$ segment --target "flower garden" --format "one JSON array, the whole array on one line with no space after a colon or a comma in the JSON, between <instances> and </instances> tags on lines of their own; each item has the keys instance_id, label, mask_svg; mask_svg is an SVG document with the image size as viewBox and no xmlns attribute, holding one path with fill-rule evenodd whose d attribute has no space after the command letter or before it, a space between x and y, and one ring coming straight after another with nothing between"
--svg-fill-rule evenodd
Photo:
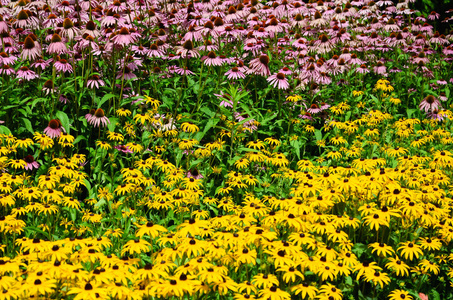
<instances>
[{"instance_id":1,"label":"flower garden","mask_svg":"<svg viewBox=\"0 0 453 300\"><path fill-rule=\"evenodd\" d=\"M411 0L304 1L300 0L113 0L0 0L0 170L0 299L250 299L273 300L300 299L453 299L453 205L451 180L453 167L452 35L435 27L453 21L452 11L428 14L415 10Z\"/></svg>"}]
</instances>

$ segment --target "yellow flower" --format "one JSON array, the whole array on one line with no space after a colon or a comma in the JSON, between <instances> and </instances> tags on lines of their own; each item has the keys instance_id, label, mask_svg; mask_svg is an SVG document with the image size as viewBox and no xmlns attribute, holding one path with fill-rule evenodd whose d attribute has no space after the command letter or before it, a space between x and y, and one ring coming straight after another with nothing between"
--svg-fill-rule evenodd
<instances>
[{"instance_id":1,"label":"yellow flower","mask_svg":"<svg viewBox=\"0 0 453 300\"><path fill-rule=\"evenodd\" d=\"M121 134L115 132L109 131L108 132L108 139L112 141L116 141L121 142L124 140L124 136Z\"/></svg>"},{"instance_id":2,"label":"yellow flower","mask_svg":"<svg viewBox=\"0 0 453 300\"><path fill-rule=\"evenodd\" d=\"M25 139L19 139L15 141L14 146L15 147L26 149L27 148L34 144L33 140L29 138Z\"/></svg>"},{"instance_id":3,"label":"yellow flower","mask_svg":"<svg viewBox=\"0 0 453 300\"><path fill-rule=\"evenodd\" d=\"M131 111L127 109L123 108L120 108L116 110L116 114L119 116L129 116L131 115Z\"/></svg>"},{"instance_id":4,"label":"yellow flower","mask_svg":"<svg viewBox=\"0 0 453 300\"><path fill-rule=\"evenodd\" d=\"M342 158L342 154L338 151L331 151L327 153L326 156L328 158L334 159L338 159Z\"/></svg>"},{"instance_id":5,"label":"yellow flower","mask_svg":"<svg viewBox=\"0 0 453 300\"><path fill-rule=\"evenodd\" d=\"M302 100L302 97L298 95L291 95L287 97L286 100L287 101L292 102L296 102Z\"/></svg>"},{"instance_id":6,"label":"yellow flower","mask_svg":"<svg viewBox=\"0 0 453 300\"><path fill-rule=\"evenodd\" d=\"M389 102L390 102L395 105L397 105L401 103L401 100L397 98L391 97L390 96Z\"/></svg>"},{"instance_id":7,"label":"yellow flower","mask_svg":"<svg viewBox=\"0 0 453 300\"><path fill-rule=\"evenodd\" d=\"M396 250L400 251L401 249L401 254L404 258L412 261L415 257L416 259L420 256L424 254L420 246L410 241L408 241L406 242L401 243L401 246Z\"/></svg>"},{"instance_id":8,"label":"yellow flower","mask_svg":"<svg viewBox=\"0 0 453 300\"><path fill-rule=\"evenodd\" d=\"M143 146L139 144L134 142L129 142L131 143L127 143L125 146L129 148L129 149L135 153L138 152L142 152L144 148Z\"/></svg>"},{"instance_id":9,"label":"yellow flower","mask_svg":"<svg viewBox=\"0 0 453 300\"><path fill-rule=\"evenodd\" d=\"M142 125L146 123L144 122L149 122L151 121L151 117L147 114L140 113L142 114L137 113L133 118L136 123L141 123Z\"/></svg>"},{"instance_id":10,"label":"yellow flower","mask_svg":"<svg viewBox=\"0 0 453 300\"><path fill-rule=\"evenodd\" d=\"M364 92L362 91L355 91L355 89L352 93L353 96L356 97L357 97L364 94Z\"/></svg>"},{"instance_id":11,"label":"yellow flower","mask_svg":"<svg viewBox=\"0 0 453 300\"><path fill-rule=\"evenodd\" d=\"M194 124L190 122L186 122L181 124L181 129L185 132L195 133L199 131L199 127Z\"/></svg>"},{"instance_id":12,"label":"yellow flower","mask_svg":"<svg viewBox=\"0 0 453 300\"><path fill-rule=\"evenodd\" d=\"M96 140L96 146L102 149L103 150L108 150L112 148L113 147L109 144L107 142L98 140L97 142Z\"/></svg>"}]
</instances>

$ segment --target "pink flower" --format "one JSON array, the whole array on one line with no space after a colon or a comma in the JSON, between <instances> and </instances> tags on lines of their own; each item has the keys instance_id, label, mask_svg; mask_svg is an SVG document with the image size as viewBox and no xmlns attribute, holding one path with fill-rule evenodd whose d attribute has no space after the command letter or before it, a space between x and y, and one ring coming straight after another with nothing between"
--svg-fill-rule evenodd
<instances>
[{"instance_id":1,"label":"pink flower","mask_svg":"<svg viewBox=\"0 0 453 300\"><path fill-rule=\"evenodd\" d=\"M102 86L105 86L105 82L103 80L102 81L98 75L92 75L87 82L87 87L90 88L94 89L94 88L98 89Z\"/></svg>"},{"instance_id":2,"label":"pink flower","mask_svg":"<svg viewBox=\"0 0 453 300\"><path fill-rule=\"evenodd\" d=\"M41 55L41 50L36 44L34 40L29 36L27 36L24 42L23 49L21 54L21 58L25 60L27 59L30 60L34 60Z\"/></svg>"},{"instance_id":3,"label":"pink flower","mask_svg":"<svg viewBox=\"0 0 453 300\"><path fill-rule=\"evenodd\" d=\"M275 74L274 74L267 78L267 80L274 88L283 89L285 90L289 88L289 84L284 74L280 72Z\"/></svg>"},{"instance_id":4,"label":"pink flower","mask_svg":"<svg viewBox=\"0 0 453 300\"><path fill-rule=\"evenodd\" d=\"M72 73L73 71L72 65L68 63L69 62L65 59L60 59L54 63L54 68L55 66L56 71L61 72L67 72Z\"/></svg>"},{"instance_id":5,"label":"pink flower","mask_svg":"<svg viewBox=\"0 0 453 300\"><path fill-rule=\"evenodd\" d=\"M93 116L88 120L89 123L95 127L98 127L102 125L103 127L107 126L110 122L108 118L105 115L104 111L100 108L98 108L95 112Z\"/></svg>"},{"instance_id":6,"label":"pink flower","mask_svg":"<svg viewBox=\"0 0 453 300\"><path fill-rule=\"evenodd\" d=\"M61 38L58 34L54 33L51 39L51 42L48 48L47 47L47 52L50 54L55 54L59 55L64 53L68 53L69 52L67 48L65 43L61 41L63 40Z\"/></svg>"},{"instance_id":7,"label":"pink flower","mask_svg":"<svg viewBox=\"0 0 453 300\"><path fill-rule=\"evenodd\" d=\"M261 56L250 61L250 69L247 73L251 74L255 74L263 76L269 76L270 74L269 65L268 67L269 62L269 58L267 55L263 54Z\"/></svg>"},{"instance_id":8,"label":"pink flower","mask_svg":"<svg viewBox=\"0 0 453 300\"><path fill-rule=\"evenodd\" d=\"M119 32L116 36L114 36L112 40L115 45L126 46L136 41L136 38L130 34L129 30L125 27L122 27Z\"/></svg>"},{"instance_id":9,"label":"pink flower","mask_svg":"<svg viewBox=\"0 0 453 300\"><path fill-rule=\"evenodd\" d=\"M132 153L134 152L130 150L128 146L122 145L116 145L118 146L114 146L114 148L124 153Z\"/></svg>"},{"instance_id":10,"label":"pink flower","mask_svg":"<svg viewBox=\"0 0 453 300\"><path fill-rule=\"evenodd\" d=\"M200 173L199 173L198 169L194 168L195 169L192 169L188 171L186 176L189 178L200 179L204 178L202 174Z\"/></svg>"},{"instance_id":11,"label":"pink flower","mask_svg":"<svg viewBox=\"0 0 453 300\"><path fill-rule=\"evenodd\" d=\"M38 77L38 75L33 71L28 68L29 67L23 66L18 70L16 75L18 79L19 78L24 79L24 80L29 81L34 79Z\"/></svg>"},{"instance_id":12,"label":"pink flower","mask_svg":"<svg viewBox=\"0 0 453 300\"><path fill-rule=\"evenodd\" d=\"M39 167L39 163L35 161L33 156L32 155L28 155L24 158L25 164L26 162L25 169L27 170L31 170L40 168Z\"/></svg>"},{"instance_id":13,"label":"pink flower","mask_svg":"<svg viewBox=\"0 0 453 300\"><path fill-rule=\"evenodd\" d=\"M210 66L221 66L222 64L222 59L218 57L217 56L214 51L210 51L207 56L202 57L201 59L204 63L205 65Z\"/></svg>"},{"instance_id":14,"label":"pink flower","mask_svg":"<svg viewBox=\"0 0 453 300\"><path fill-rule=\"evenodd\" d=\"M44 131L45 134L53 139L59 137L63 131L64 132L65 132L64 128L63 128L59 119L53 119L49 121L48 127L45 128Z\"/></svg>"},{"instance_id":15,"label":"pink flower","mask_svg":"<svg viewBox=\"0 0 453 300\"><path fill-rule=\"evenodd\" d=\"M419 293L419 298L420 296L421 300L428 300L428 296L422 293Z\"/></svg>"},{"instance_id":16,"label":"pink flower","mask_svg":"<svg viewBox=\"0 0 453 300\"><path fill-rule=\"evenodd\" d=\"M431 95L428 95L420 104L419 106L420 110L427 112L425 113L433 112L434 110L438 110L440 106L440 103L438 99Z\"/></svg>"},{"instance_id":17,"label":"pink flower","mask_svg":"<svg viewBox=\"0 0 453 300\"><path fill-rule=\"evenodd\" d=\"M240 71L238 67L233 67L233 68L226 72L225 75L228 79L232 79L235 80L241 78L239 79L243 79L247 76Z\"/></svg>"}]
</instances>

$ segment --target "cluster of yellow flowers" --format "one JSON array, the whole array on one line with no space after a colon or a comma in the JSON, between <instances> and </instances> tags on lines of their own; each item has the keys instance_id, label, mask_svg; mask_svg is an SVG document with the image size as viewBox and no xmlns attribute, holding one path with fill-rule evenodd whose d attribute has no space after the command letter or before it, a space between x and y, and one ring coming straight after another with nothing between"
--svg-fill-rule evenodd
<instances>
[{"instance_id":1,"label":"cluster of yellow flowers","mask_svg":"<svg viewBox=\"0 0 453 300\"><path fill-rule=\"evenodd\" d=\"M202 139L206 131L199 123L179 115L159 114L160 102L152 98L145 98L149 110L133 113L124 107L115 111L120 119L116 131L106 131L90 155L78 153L74 137L65 133L54 140L38 132L31 138L19 139L11 134L0 134L0 169L9 171L0 173L0 230L1 238L0 277L0 299L56 298L95 299L142 299L176 297L202 297L206 295L228 295L237 299L283 300L298 297L305 299L342 299L343 294L351 295L351 281L357 281L393 299L413 299L407 290L395 289L404 277L418 282L434 275L447 280L453 278L453 256L449 251L453 235L451 184L453 153L447 149L453 139L449 123L411 118L396 119L390 113L362 108L354 119L330 120L319 130L308 122L293 125L300 129L300 135L254 138L243 125L221 116L210 141ZM320 153L317 163L308 159L294 159L305 150L298 142L315 134ZM340 117L357 108L345 101L329 108L333 114ZM31 149L41 149L41 159L17 158ZM388 81L380 80L374 89L389 92L393 89ZM301 96L290 96L288 101L300 102ZM299 144L298 153L290 150ZM232 152L233 143L239 144ZM148 135L137 134L142 130Z\"/></svg>"}]
</instances>

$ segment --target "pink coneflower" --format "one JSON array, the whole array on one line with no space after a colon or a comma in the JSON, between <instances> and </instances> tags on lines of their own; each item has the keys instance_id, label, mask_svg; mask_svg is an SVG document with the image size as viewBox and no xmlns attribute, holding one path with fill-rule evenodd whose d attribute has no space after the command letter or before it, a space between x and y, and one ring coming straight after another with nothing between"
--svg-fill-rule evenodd
<instances>
[{"instance_id":1,"label":"pink coneflower","mask_svg":"<svg viewBox=\"0 0 453 300\"><path fill-rule=\"evenodd\" d=\"M60 33L62 37L64 37L68 39L69 40L73 40L75 37L80 35L80 29L74 26L73 22L68 18L65 18L63 22L63 28Z\"/></svg>"},{"instance_id":2,"label":"pink coneflower","mask_svg":"<svg viewBox=\"0 0 453 300\"><path fill-rule=\"evenodd\" d=\"M87 87L90 88L94 89L94 88L98 89L102 86L105 86L105 82L102 80L101 80L99 75L94 75L90 76L87 82Z\"/></svg>"},{"instance_id":3,"label":"pink coneflower","mask_svg":"<svg viewBox=\"0 0 453 300\"><path fill-rule=\"evenodd\" d=\"M49 79L44 84L42 89L45 94L48 95L49 93L52 94L57 90L55 86L54 85L53 81Z\"/></svg>"},{"instance_id":4,"label":"pink coneflower","mask_svg":"<svg viewBox=\"0 0 453 300\"><path fill-rule=\"evenodd\" d=\"M324 19L319 11L316 11L314 16L314 20L310 21L310 26L315 27L322 27L328 25L329 22L325 19Z\"/></svg>"},{"instance_id":5,"label":"pink coneflower","mask_svg":"<svg viewBox=\"0 0 453 300\"><path fill-rule=\"evenodd\" d=\"M39 19L33 15L29 10L28 12L25 10L21 10L18 14L16 19L13 24L13 27L17 28L21 28L32 29L37 28L39 25Z\"/></svg>"},{"instance_id":6,"label":"pink coneflower","mask_svg":"<svg viewBox=\"0 0 453 300\"><path fill-rule=\"evenodd\" d=\"M163 57L165 55L164 51L160 50L158 44L156 43L154 43L150 45L150 49L148 50L147 50L146 54L150 57L157 57L155 58Z\"/></svg>"},{"instance_id":7,"label":"pink coneflower","mask_svg":"<svg viewBox=\"0 0 453 300\"><path fill-rule=\"evenodd\" d=\"M275 74L274 74L267 78L267 80L274 88L283 89L285 90L289 88L289 84L284 74L280 72Z\"/></svg>"},{"instance_id":8,"label":"pink coneflower","mask_svg":"<svg viewBox=\"0 0 453 300\"><path fill-rule=\"evenodd\" d=\"M190 41L185 41L182 46L177 46L176 49L177 54L182 58L191 57L195 57L195 58L200 56L198 50L194 49L192 41L188 40Z\"/></svg>"},{"instance_id":9,"label":"pink coneflower","mask_svg":"<svg viewBox=\"0 0 453 300\"><path fill-rule=\"evenodd\" d=\"M440 106L440 103L438 99L437 99L432 95L428 95L420 104L419 106L420 110L427 112L425 113L433 112L434 110L438 110Z\"/></svg>"},{"instance_id":10,"label":"pink coneflower","mask_svg":"<svg viewBox=\"0 0 453 300\"><path fill-rule=\"evenodd\" d=\"M96 42L93 36L86 34L84 34L82 39L79 40L75 46L75 49L79 50L83 50L87 48L90 48L93 52L98 51L99 51L99 46Z\"/></svg>"},{"instance_id":11,"label":"pink coneflower","mask_svg":"<svg viewBox=\"0 0 453 300\"><path fill-rule=\"evenodd\" d=\"M434 20L439 19L440 15L441 14L439 14L434 11L433 10L430 14L429 16L428 14L428 20Z\"/></svg>"},{"instance_id":12,"label":"pink coneflower","mask_svg":"<svg viewBox=\"0 0 453 300\"><path fill-rule=\"evenodd\" d=\"M38 169L39 167L39 163L35 161L33 156L31 155L27 155L23 160L25 161L26 165L25 164L25 169L28 170Z\"/></svg>"},{"instance_id":13,"label":"pink coneflower","mask_svg":"<svg viewBox=\"0 0 453 300\"><path fill-rule=\"evenodd\" d=\"M96 24L92 21L91 20L86 23L86 26L84 31L83 29L82 35L87 34L96 38L100 36L100 34L99 30L96 29Z\"/></svg>"},{"instance_id":14,"label":"pink coneflower","mask_svg":"<svg viewBox=\"0 0 453 300\"><path fill-rule=\"evenodd\" d=\"M175 69L175 73L176 73L182 76L195 75L195 73L188 69L186 68L188 67L184 67L182 68L177 68Z\"/></svg>"},{"instance_id":15,"label":"pink coneflower","mask_svg":"<svg viewBox=\"0 0 453 300\"><path fill-rule=\"evenodd\" d=\"M94 108L90 109L89 114L88 112L85 116L85 118L89 123L92 117L93 117L96 110L97 109L92 109Z\"/></svg>"},{"instance_id":16,"label":"pink coneflower","mask_svg":"<svg viewBox=\"0 0 453 300\"><path fill-rule=\"evenodd\" d=\"M59 100L62 104L68 104L70 102L68 98L64 95L62 95L64 94L60 95Z\"/></svg>"},{"instance_id":17,"label":"pink coneflower","mask_svg":"<svg viewBox=\"0 0 453 300\"><path fill-rule=\"evenodd\" d=\"M38 75L33 71L28 68L29 67L23 66L18 70L16 75L18 79L19 78L24 79L24 80L29 81L34 79L38 77Z\"/></svg>"},{"instance_id":18,"label":"pink coneflower","mask_svg":"<svg viewBox=\"0 0 453 300\"><path fill-rule=\"evenodd\" d=\"M116 79L122 79L129 80L133 79L137 77L131 70L128 66L124 67L124 73L122 70L117 74Z\"/></svg>"},{"instance_id":19,"label":"pink coneflower","mask_svg":"<svg viewBox=\"0 0 453 300\"><path fill-rule=\"evenodd\" d=\"M31 36L27 36L25 39L22 52L20 57L24 60L34 60L41 55L41 49L37 46L35 42Z\"/></svg>"},{"instance_id":20,"label":"pink coneflower","mask_svg":"<svg viewBox=\"0 0 453 300\"><path fill-rule=\"evenodd\" d=\"M8 53L4 52L0 52L0 63L4 65L14 65L17 60L17 57L12 55L8 55Z\"/></svg>"},{"instance_id":21,"label":"pink coneflower","mask_svg":"<svg viewBox=\"0 0 453 300\"><path fill-rule=\"evenodd\" d=\"M45 70L46 68L50 66L50 61L53 59L50 59L46 61L42 59L39 59L37 60L31 64L31 67L34 68L41 68L41 70Z\"/></svg>"},{"instance_id":22,"label":"pink coneflower","mask_svg":"<svg viewBox=\"0 0 453 300\"><path fill-rule=\"evenodd\" d=\"M136 38L132 35L131 35L129 30L125 27L122 27L119 31L117 35L112 38L112 42L116 45L122 46L126 46L136 41Z\"/></svg>"},{"instance_id":23,"label":"pink coneflower","mask_svg":"<svg viewBox=\"0 0 453 300\"><path fill-rule=\"evenodd\" d=\"M99 127L100 126L104 127L111 122L110 121L105 115L104 112L101 108L98 108L88 122L95 127Z\"/></svg>"},{"instance_id":24,"label":"pink coneflower","mask_svg":"<svg viewBox=\"0 0 453 300\"><path fill-rule=\"evenodd\" d=\"M51 138L53 139L59 137L63 131L64 133L65 131L59 119L53 119L49 121L48 128L47 126L44 130L44 134L45 134Z\"/></svg>"},{"instance_id":25,"label":"pink coneflower","mask_svg":"<svg viewBox=\"0 0 453 300\"><path fill-rule=\"evenodd\" d=\"M222 64L222 59L221 59L212 51L210 51L207 56L202 57L201 59L204 63L205 65L210 66L221 66Z\"/></svg>"},{"instance_id":26,"label":"pink coneflower","mask_svg":"<svg viewBox=\"0 0 453 300\"><path fill-rule=\"evenodd\" d=\"M361 74L365 74L370 72L366 65L364 64L363 63L360 67L355 70L357 74L358 73Z\"/></svg>"},{"instance_id":27,"label":"pink coneflower","mask_svg":"<svg viewBox=\"0 0 453 300\"><path fill-rule=\"evenodd\" d=\"M132 153L134 152L130 150L128 146L122 145L118 145L113 147L116 149L124 153Z\"/></svg>"},{"instance_id":28,"label":"pink coneflower","mask_svg":"<svg viewBox=\"0 0 453 300\"><path fill-rule=\"evenodd\" d=\"M194 168L188 171L186 176L189 178L200 179L204 178L202 174L197 170L199 169Z\"/></svg>"},{"instance_id":29,"label":"pink coneflower","mask_svg":"<svg viewBox=\"0 0 453 300\"><path fill-rule=\"evenodd\" d=\"M47 47L47 52L50 54L56 54L58 55L69 52L68 51L68 50L65 43L63 42L62 41L61 37L56 33L54 33L51 39L51 42L48 48Z\"/></svg>"},{"instance_id":30,"label":"pink coneflower","mask_svg":"<svg viewBox=\"0 0 453 300\"><path fill-rule=\"evenodd\" d=\"M5 21L4 21L1 11L0 12L0 35L1 33L5 33L9 32L9 27L7 22Z\"/></svg>"},{"instance_id":31,"label":"pink coneflower","mask_svg":"<svg viewBox=\"0 0 453 300\"><path fill-rule=\"evenodd\" d=\"M247 73L260 75L263 76L269 76L270 74L269 65L268 67L269 62L269 58L267 55L263 54L261 56L250 61L250 69Z\"/></svg>"},{"instance_id":32,"label":"pink coneflower","mask_svg":"<svg viewBox=\"0 0 453 300\"><path fill-rule=\"evenodd\" d=\"M238 67L233 67L233 68L226 72L224 75L228 77L227 78L231 80L231 79L235 80L241 78L239 79L244 79L246 76L240 71Z\"/></svg>"},{"instance_id":33,"label":"pink coneflower","mask_svg":"<svg viewBox=\"0 0 453 300\"><path fill-rule=\"evenodd\" d=\"M385 65L381 62L379 61L373 68L374 73L378 75L382 75L386 76L387 74L387 69Z\"/></svg>"},{"instance_id":34,"label":"pink coneflower","mask_svg":"<svg viewBox=\"0 0 453 300\"><path fill-rule=\"evenodd\" d=\"M10 66L5 64L1 67L0 68L0 75L10 75L15 74L15 70L11 67Z\"/></svg>"},{"instance_id":35,"label":"pink coneflower","mask_svg":"<svg viewBox=\"0 0 453 300\"><path fill-rule=\"evenodd\" d=\"M47 16L47 20L43 21L43 26L44 28L48 28L50 27L54 28L59 27L57 26L63 22L63 19L52 13Z\"/></svg>"},{"instance_id":36,"label":"pink coneflower","mask_svg":"<svg viewBox=\"0 0 453 300\"><path fill-rule=\"evenodd\" d=\"M148 55L147 54L149 50L149 49L146 48L141 45L140 46L134 45L131 48L131 50L134 52L132 53L142 56Z\"/></svg>"},{"instance_id":37,"label":"pink coneflower","mask_svg":"<svg viewBox=\"0 0 453 300\"><path fill-rule=\"evenodd\" d=\"M73 71L72 65L68 63L69 62L65 59L58 59L54 64L54 68L55 66L56 71L61 72L67 72L72 73Z\"/></svg>"},{"instance_id":38,"label":"pink coneflower","mask_svg":"<svg viewBox=\"0 0 453 300\"><path fill-rule=\"evenodd\" d=\"M322 111L322 110L317 104L313 104L307 109L307 113L308 112L311 114L316 114Z\"/></svg>"}]
</instances>

